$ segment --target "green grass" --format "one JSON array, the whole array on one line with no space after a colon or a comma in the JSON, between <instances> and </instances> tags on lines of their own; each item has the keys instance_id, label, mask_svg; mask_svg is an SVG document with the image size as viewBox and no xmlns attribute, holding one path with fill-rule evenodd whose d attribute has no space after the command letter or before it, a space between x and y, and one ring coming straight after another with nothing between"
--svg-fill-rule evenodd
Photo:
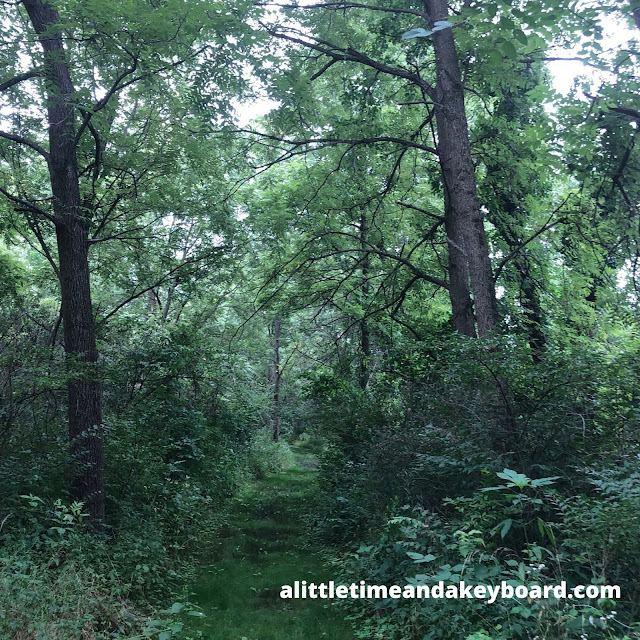
<instances>
[{"instance_id":1,"label":"green grass","mask_svg":"<svg viewBox=\"0 0 640 640\"><path fill-rule=\"evenodd\" d=\"M299 447L296 451L296 465L288 471L272 475L249 486L230 506L226 523L221 529L218 540L212 547L195 586L191 600L201 608L206 617L185 619L187 637L209 640L333 640L352 640L354 636L349 625L330 600L283 600L279 597L281 586L299 580L318 582L333 579L324 564L319 550L308 543L305 533L305 518L308 512L315 478L315 457L305 449Z\"/></svg>"}]
</instances>

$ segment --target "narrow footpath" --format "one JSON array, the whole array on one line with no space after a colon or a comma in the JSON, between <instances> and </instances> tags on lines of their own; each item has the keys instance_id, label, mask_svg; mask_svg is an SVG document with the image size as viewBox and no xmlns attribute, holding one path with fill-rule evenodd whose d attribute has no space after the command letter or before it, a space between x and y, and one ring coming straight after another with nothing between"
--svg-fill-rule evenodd
<instances>
[{"instance_id":1,"label":"narrow footpath","mask_svg":"<svg viewBox=\"0 0 640 640\"><path fill-rule=\"evenodd\" d=\"M204 566L195 586L193 600L207 617L199 618L191 617L185 630L187 637L216 640L354 640L350 625L330 600L280 600L280 588L297 580L317 583L333 579L319 555L319 550L310 547L305 535L305 526L316 472L314 455L295 448L296 465L291 469L252 483L230 506L225 526L221 530L217 548L212 549L208 565Z\"/></svg>"}]
</instances>

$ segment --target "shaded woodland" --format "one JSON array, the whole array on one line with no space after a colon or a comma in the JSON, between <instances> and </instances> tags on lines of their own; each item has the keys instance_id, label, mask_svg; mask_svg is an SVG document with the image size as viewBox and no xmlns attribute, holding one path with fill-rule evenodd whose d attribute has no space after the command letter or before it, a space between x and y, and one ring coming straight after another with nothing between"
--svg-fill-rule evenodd
<instances>
[{"instance_id":1,"label":"shaded woodland","mask_svg":"<svg viewBox=\"0 0 640 640\"><path fill-rule=\"evenodd\" d=\"M430 584L439 582L620 585L622 599L459 601L350 600L301 614L303 621L286 628L266 615L258 640L335 637L387 640L621 640L640 636L640 149L635 148L640 116L640 3L560 0L432 0L397 2L207 0L19 0L0 3L0 637L9 640L61 640L122 638L257 640L231 620L251 599L245 592L234 605L220 596L228 577L269 555L272 578L294 580L296 567L347 582ZM278 607L254 586L261 608ZM573 84L559 91L561 74Z\"/></svg>"}]
</instances>

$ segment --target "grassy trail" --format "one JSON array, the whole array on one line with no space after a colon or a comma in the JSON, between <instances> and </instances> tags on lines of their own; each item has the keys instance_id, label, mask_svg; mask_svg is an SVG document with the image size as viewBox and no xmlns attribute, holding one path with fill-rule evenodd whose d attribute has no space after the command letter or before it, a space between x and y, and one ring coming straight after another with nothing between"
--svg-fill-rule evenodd
<instances>
[{"instance_id":1,"label":"grassy trail","mask_svg":"<svg viewBox=\"0 0 640 640\"><path fill-rule=\"evenodd\" d=\"M296 466L285 472L274 474L249 486L230 506L227 523L221 531L218 546L214 548L195 585L193 599L205 614L206 618L190 618L186 636L208 640L351 640L354 636L349 625L329 600L283 600L279 597L281 586L299 580L318 582L332 580L317 550L310 547L306 540L304 523L316 474L314 455L296 449Z\"/></svg>"}]
</instances>

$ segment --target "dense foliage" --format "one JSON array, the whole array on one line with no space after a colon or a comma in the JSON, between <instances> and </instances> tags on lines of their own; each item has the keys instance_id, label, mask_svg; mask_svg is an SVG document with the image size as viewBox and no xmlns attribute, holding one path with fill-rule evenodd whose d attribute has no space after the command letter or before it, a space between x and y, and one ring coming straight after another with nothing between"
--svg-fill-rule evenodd
<instances>
[{"instance_id":1,"label":"dense foliage","mask_svg":"<svg viewBox=\"0 0 640 640\"><path fill-rule=\"evenodd\" d=\"M637 2L505 1L346 2L288 3L133 0L126 2L27 0L1 3L0 101L0 637L14 639L186 637L185 613L200 614L187 600L199 558L224 525L226 502L250 481L258 483L293 462L289 445L304 436L320 457L309 535L331 551L341 580L376 584L495 583L621 585L621 600L458 601L360 600L340 604L358 637L371 640L637 638L640 634L640 314L639 109L640 7ZM570 91L553 89L553 74L579 60Z\"/></svg>"}]
</instances>

